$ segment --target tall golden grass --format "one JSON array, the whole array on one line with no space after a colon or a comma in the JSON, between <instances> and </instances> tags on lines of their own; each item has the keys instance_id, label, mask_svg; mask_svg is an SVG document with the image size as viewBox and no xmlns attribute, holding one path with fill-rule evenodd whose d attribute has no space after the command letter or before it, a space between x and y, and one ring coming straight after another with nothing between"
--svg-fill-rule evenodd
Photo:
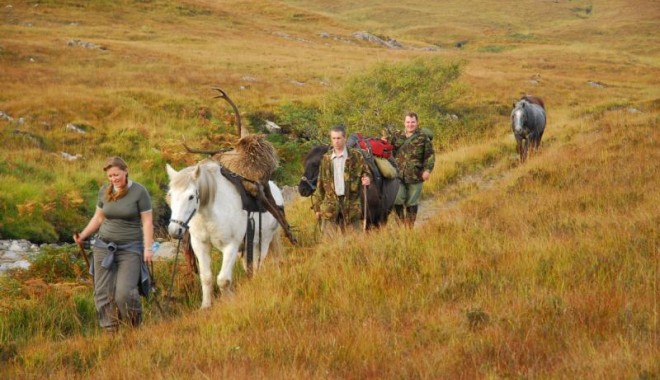
<instances>
[{"instance_id":1,"label":"tall golden grass","mask_svg":"<svg viewBox=\"0 0 660 380\"><path fill-rule=\"evenodd\" d=\"M286 245L283 257L272 258L255 278L237 277L234 297L221 297L211 310L184 312L172 318L148 317L143 327L109 337L96 332L59 337L50 330L1 350L0 375L4 378L248 378L599 378L653 379L660 376L658 310L660 270L658 169L660 162L658 123L660 71L656 28L660 10L654 1L518 1L515 7L494 2L363 1L357 6L347 1L188 1L182 2L64 2L20 3L2 10L0 64L0 111L30 118L23 130L49 138L52 152L13 137L0 155L1 167L51 180L97 186L99 160L125 142L135 143L132 155L142 181L156 181L164 157L187 162L174 148L181 134L198 138L206 133L194 116L197 106L213 106L208 88L222 84L245 109L269 109L283 100L315 98L351 74L376 63L437 54L466 63L462 80L471 90L461 105L501 104L505 111L521 93L533 93L547 100L548 124L541 152L520 166L509 130L508 111L501 112L501 129L481 141L438 147L438 165L426 187L418 227L404 230L394 221L381 230L322 242L317 237L308 201L302 198L287 206L287 216L298 229L300 247ZM342 36L364 29L419 47L438 44L440 51L378 49L365 43L323 39L320 31ZM88 148L86 137L64 134L62 126L71 121L87 123L106 133L110 141ZM34 212L29 188L7 174L0 178L2 192L25 191L22 210ZM65 146L84 150L87 160L74 163L57 162L52 154ZM106 45L107 52L64 47L70 37ZM80 194L67 190L69 204L79 205ZM453 42L468 40L460 50Z\"/></svg>"}]
</instances>

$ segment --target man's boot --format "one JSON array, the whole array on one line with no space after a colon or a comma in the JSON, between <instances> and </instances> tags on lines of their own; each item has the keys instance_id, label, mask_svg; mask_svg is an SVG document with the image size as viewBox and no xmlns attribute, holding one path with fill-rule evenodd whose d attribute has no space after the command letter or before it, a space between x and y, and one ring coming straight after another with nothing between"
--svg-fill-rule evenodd
<instances>
[{"instance_id":1,"label":"man's boot","mask_svg":"<svg viewBox=\"0 0 660 380\"><path fill-rule=\"evenodd\" d=\"M406 208L406 223L408 227L412 228L415 222L417 213L418 211L418 205L413 205L415 206L410 206Z\"/></svg>"},{"instance_id":2,"label":"man's boot","mask_svg":"<svg viewBox=\"0 0 660 380\"><path fill-rule=\"evenodd\" d=\"M404 222L405 218L404 211L404 206L402 205L394 205L395 211L399 220L402 222Z\"/></svg>"}]
</instances>

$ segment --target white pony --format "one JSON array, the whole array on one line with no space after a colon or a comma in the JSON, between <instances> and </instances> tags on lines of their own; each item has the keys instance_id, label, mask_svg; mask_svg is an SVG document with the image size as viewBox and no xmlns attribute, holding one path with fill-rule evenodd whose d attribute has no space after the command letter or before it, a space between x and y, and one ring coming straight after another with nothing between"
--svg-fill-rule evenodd
<instances>
[{"instance_id":1,"label":"white pony","mask_svg":"<svg viewBox=\"0 0 660 380\"><path fill-rule=\"evenodd\" d=\"M243 210L241 195L234 185L221 172L221 167L216 161L206 160L177 172L167 163L166 168L170 179L168 196L168 200L171 210L171 218L168 228L169 235L179 239L189 227L192 247L199 264L199 271L202 290L202 308L210 308L213 291L210 251L212 245L222 252L222 266L217 278L217 283L221 291L229 290L232 280L232 271L247 230L248 212ZM280 249L279 223L269 212L259 214L255 212L251 218L255 221L253 270L257 269L267 256L269 247L275 251ZM271 181L269 185L277 205L282 208L284 203L280 189ZM246 257L242 263L247 270Z\"/></svg>"}]
</instances>

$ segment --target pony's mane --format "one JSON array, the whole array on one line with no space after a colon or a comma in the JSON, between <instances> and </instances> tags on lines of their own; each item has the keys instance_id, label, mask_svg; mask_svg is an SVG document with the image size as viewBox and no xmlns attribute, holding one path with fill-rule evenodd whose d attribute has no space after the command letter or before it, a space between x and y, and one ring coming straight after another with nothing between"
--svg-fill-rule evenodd
<instances>
[{"instance_id":1,"label":"pony's mane","mask_svg":"<svg viewBox=\"0 0 660 380\"><path fill-rule=\"evenodd\" d=\"M328 145L320 145L312 148L310 151L305 157L303 162L307 163L311 159L317 157L321 157L324 153L328 151L329 147Z\"/></svg>"},{"instance_id":2,"label":"pony's mane","mask_svg":"<svg viewBox=\"0 0 660 380\"><path fill-rule=\"evenodd\" d=\"M220 168L218 164L210 160L205 160L196 165L184 168L172 179L170 185L172 189L185 189L192 182L196 182L199 193L200 201L200 208L204 207L215 200L215 196L217 187L217 183L215 177L216 173L219 173ZM199 166L199 174L197 179L193 179L193 174Z\"/></svg>"},{"instance_id":3,"label":"pony's mane","mask_svg":"<svg viewBox=\"0 0 660 380\"><path fill-rule=\"evenodd\" d=\"M529 103L536 104L540 106L544 109L545 109L544 101L540 98L532 95L523 95L520 100L524 100L528 102Z\"/></svg>"}]
</instances>

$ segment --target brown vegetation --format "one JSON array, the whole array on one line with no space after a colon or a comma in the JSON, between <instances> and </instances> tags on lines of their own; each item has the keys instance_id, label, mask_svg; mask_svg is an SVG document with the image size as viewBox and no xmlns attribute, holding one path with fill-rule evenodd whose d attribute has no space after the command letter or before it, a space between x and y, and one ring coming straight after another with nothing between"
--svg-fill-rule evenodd
<instances>
[{"instance_id":1,"label":"brown vegetation","mask_svg":"<svg viewBox=\"0 0 660 380\"><path fill-rule=\"evenodd\" d=\"M214 109L209 88L221 84L244 109L268 108L283 100L312 100L350 74L381 61L398 61L429 54L464 61L463 82L470 91L459 105L501 104L501 128L479 141L458 141L442 148L434 174L425 187L424 223L408 232L393 223L367 236L355 235L317 244L310 206L304 199L287 206L287 217L298 230L301 247L286 246L285 255L269 262L254 279L238 278L234 297L220 299L212 309L168 318L151 317L139 331L124 330L112 337L94 333L69 337L45 333L32 340L0 346L0 378L301 378L359 379L370 378L625 378L652 379L660 376L659 287L660 194L658 190L660 82L658 24L660 9L654 1L517 1L515 8L490 1L361 1L288 1L284 2L187 0L183 2L25 2L1 9L0 41L0 110L28 121L21 129L49 138L52 151L74 145L88 160L64 164L23 136L3 140L0 169L21 172L29 161L59 175L47 178L46 192L68 181L96 186L96 170L117 139L135 144L136 173L144 178L161 169L149 152L156 147L164 160L190 164L178 142L182 132L191 139L204 136L206 127L198 128L200 106ZM520 166L507 120L511 101L526 93L543 97L549 117L541 152ZM389 50L349 39L352 32L364 29L393 38L410 47L440 46L435 52L418 49ZM85 122L104 135L89 147L87 137L61 132L70 121ZM0 192L31 192L20 181L5 174L0 180ZM31 204L26 194L20 211L47 218L50 206ZM92 41L106 50L65 47L69 37ZM25 292L26 298L57 290L34 281ZM74 207L80 203L80 193L67 190L67 198ZM0 310L9 312L12 306L0 298ZM196 285L194 277L177 280ZM322 38L320 32L345 38ZM456 41L469 41L460 48L453 47ZM589 80L606 86L589 86Z\"/></svg>"}]
</instances>

